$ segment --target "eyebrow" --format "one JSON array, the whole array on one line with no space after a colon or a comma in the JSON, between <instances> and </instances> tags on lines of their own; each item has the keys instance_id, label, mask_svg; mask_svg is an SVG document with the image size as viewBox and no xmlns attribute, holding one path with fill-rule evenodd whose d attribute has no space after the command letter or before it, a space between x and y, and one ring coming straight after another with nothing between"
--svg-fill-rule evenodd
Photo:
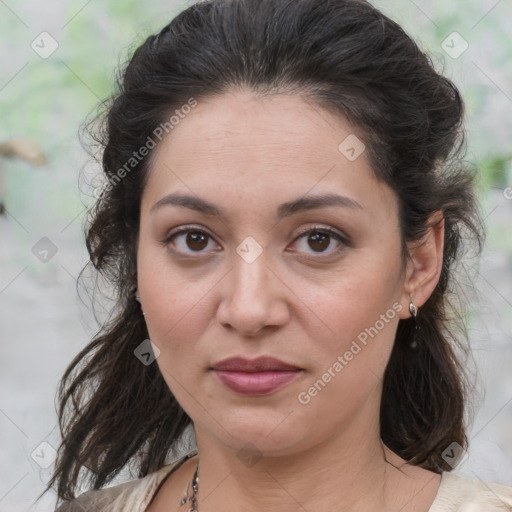
<instances>
[{"instance_id":1,"label":"eyebrow","mask_svg":"<svg viewBox=\"0 0 512 512\"><path fill-rule=\"evenodd\" d=\"M353 199L346 196L342 196L337 194L330 193L312 196L305 196L282 204L278 207L276 217L281 218L287 217L300 212L327 207L334 206L349 208L355 210L363 210L362 205ZM216 216L226 219L226 212L216 205L203 199L189 195L174 193L165 196L155 203L150 209L150 213L154 213L157 210L165 206L178 206L190 209L207 215Z\"/></svg>"}]
</instances>

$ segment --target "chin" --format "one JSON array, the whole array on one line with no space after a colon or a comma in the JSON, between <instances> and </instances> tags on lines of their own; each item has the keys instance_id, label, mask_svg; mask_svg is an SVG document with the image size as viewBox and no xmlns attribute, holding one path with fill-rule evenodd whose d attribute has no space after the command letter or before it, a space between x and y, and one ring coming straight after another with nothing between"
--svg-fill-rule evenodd
<instances>
[{"instance_id":1,"label":"chin","mask_svg":"<svg viewBox=\"0 0 512 512\"><path fill-rule=\"evenodd\" d=\"M272 456L286 455L292 453L294 447L304 446L305 440L293 425L284 425L282 419L277 422L275 416L267 421L259 417L255 414L252 414L252 418L248 418L246 422L239 422L235 425L231 422L228 430L229 434L224 443L229 446L234 450L244 452L254 452L259 455ZM225 438L225 431L222 431L223 436Z\"/></svg>"}]
</instances>

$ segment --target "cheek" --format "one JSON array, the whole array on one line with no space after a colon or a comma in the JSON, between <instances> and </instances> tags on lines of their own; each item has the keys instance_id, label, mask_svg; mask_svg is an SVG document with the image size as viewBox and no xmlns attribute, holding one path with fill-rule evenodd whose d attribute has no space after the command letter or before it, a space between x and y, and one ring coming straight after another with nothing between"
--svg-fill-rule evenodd
<instances>
[{"instance_id":1,"label":"cheek","mask_svg":"<svg viewBox=\"0 0 512 512\"><path fill-rule=\"evenodd\" d=\"M385 273L380 262L364 265L361 260L359 267L354 266L348 271L341 273L332 280L328 288L317 288L315 293L309 295L308 306L322 322L315 322L324 334L319 336L320 331L310 331L310 337L319 341L313 345L314 359L319 363L317 367L318 373L322 374L334 365L338 360L338 356L342 357L343 376L336 380L341 387L350 386L372 374L375 382L375 376L382 376L391 352L402 307L397 298L397 269L387 266Z\"/></svg>"},{"instance_id":2,"label":"cheek","mask_svg":"<svg viewBox=\"0 0 512 512\"><path fill-rule=\"evenodd\" d=\"M207 288L197 283L192 283L170 278L167 276L150 273L145 284L146 288L145 316L149 337L158 348L160 352L156 362L169 388L176 398L187 410L190 406L190 394L199 381L197 377L205 369L207 362L200 349L199 344L207 327L209 313L205 313L205 304L208 299Z\"/></svg>"},{"instance_id":3,"label":"cheek","mask_svg":"<svg viewBox=\"0 0 512 512\"><path fill-rule=\"evenodd\" d=\"M152 287L149 280L148 284L151 288L150 292L146 294L145 308L145 318L151 340L164 352L172 352L175 357L192 349L208 323L208 317L205 308L208 298L208 286L204 286L200 283L182 282L175 279L159 279Z\"/></svg>"},{"instance_id":4,"label":"cheek","mask_svg":"<svg viewBox=\"0 0 512 512\"><path fill-rule=\"evenodd\" d=\"M361 266L353 267L333 277L328 287L317 288L317 294L311 293L311 286L308 291L309 303L312 309L320 318L325 319L325 323L335 334L340 335L344 338L356 336L361 330L374 324L384 314L388 313L388 317L398 319L393 304L399 296L397 284L394 278L394 269L387 268L384 272L380 267Z\"/></svg>"},{"instance_id":5,"label":"cheek","mask_svg":"<svg viewBox=\"0 0 512 512\"><path fill-rule=\"evenodd\" d=\"M340 408L332 411L339 421L343 422L353 415L370 400L375 400L381 387L385 370L391 353L399 317L399 303L391 303L374 298L361 302L341 294L336 302L331 295L324 308L325 321L334 333L319 339L311 345L311 358L314 362L313 371L299 391L303 393L298 397L300 404L310 403L312 408L305 407L304 413L314 416L334 404L339 404ZM364 290L360 287L356 292L364 296ZM311 339L315 340L315 334L310 332Z\"/></svg>"},{"instance_id":6,"label":"cheek","mask_svg":"<svg viewBox=\"0 0 512 512\"><path fill-rule=\"evenodd\" d=\"M194 309L201 301L208 291L208 283L195 274L193 270L181 267L173 262L167 248L152 238L151 234L141 231L141 241L137 257L138 286L144 306L147 322L160 331L164 329L183 328L183 320L186 324L188 312L194 315Z\"/></svg>"},{"instance_id":7,"label":"cheek","mask_svg":"<svg viewBox=\"0 0 512 512\"><path fill-rule=\"evenodd\" d=\"M204 301L207 300L209 287L207 282L191 279L189 274L180 271L176 265L171 265L170 258L165 249L153 242L140 245L137 259L138 287L142 300L149 337L161 351L159 359L169 365L178 359L187 358L189 353L194 346L194 340L198 339L200 333L204 327L203 323L208 320L204 312Z\"/></svg>"}]
</instances>

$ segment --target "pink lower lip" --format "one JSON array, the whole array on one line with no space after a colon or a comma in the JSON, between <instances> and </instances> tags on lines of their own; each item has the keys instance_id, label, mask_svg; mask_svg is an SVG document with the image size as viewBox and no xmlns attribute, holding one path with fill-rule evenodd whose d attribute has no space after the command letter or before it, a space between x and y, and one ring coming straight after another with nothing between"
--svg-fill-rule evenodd
<instances>
[{"instance_id":1,"label":"pink lower lip","mask_svg":"<svg viewBox=\"0 0 512 512\"><path fill-rule=\"evenodd\" d=\"M285 386L298 376L301 370L250 372L214 370L221 382L233 391L243 394L252 396L265 395L276 391Z\"/></svg>"}]
</instances>

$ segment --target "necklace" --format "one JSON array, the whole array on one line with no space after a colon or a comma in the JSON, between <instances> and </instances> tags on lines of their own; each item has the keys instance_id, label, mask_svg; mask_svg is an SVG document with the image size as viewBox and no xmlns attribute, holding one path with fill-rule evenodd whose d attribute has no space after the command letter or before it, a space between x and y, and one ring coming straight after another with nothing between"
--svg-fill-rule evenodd
<instances>
[{"instance_id":1,"label":"necklace","mask_svg":"<svg viewBox=\"0 0 512 512\"><path fill-rule=\"evenodd\" d=\"M199 459L197 465L192 481L188 485L183 498L180 502L180 507L184 505L187 501L191 501L191 505L188 512L198 512L197 507L197 501L198 481L199 481L198 477ZM192 496L189 496L189 490L192 486Z\"/></svg>"}]
</instances>

